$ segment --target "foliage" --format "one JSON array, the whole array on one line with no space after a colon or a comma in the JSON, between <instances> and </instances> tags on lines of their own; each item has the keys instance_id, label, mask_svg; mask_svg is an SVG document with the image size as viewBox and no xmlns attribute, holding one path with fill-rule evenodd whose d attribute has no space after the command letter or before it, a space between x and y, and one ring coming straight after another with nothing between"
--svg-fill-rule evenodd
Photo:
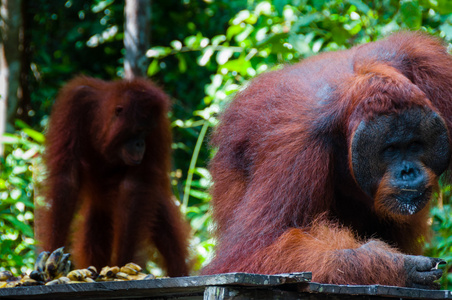
<instances>
[{"instance_id":1,"label":"foliage","mask_svg":"<svg viewBox=\"0 0 452 300\"><path fill-rule=\"evenodd\" d=\"M0 236L0 270L8 269L12 271L16 274L20 274L33 266L34 262L34 255L33 222L34 218L33 211L34 206L33 199L33 188L32 179L34 172L34 166L40 162L40 155L43 149L42 144L44 136L40 133L19 122L15 125L21 128L20 132L16 134L6 134L3 138L6 148L7 154L5 158L1 158L0 172L0 231L2 234Z\"/></svg>"},{"instance_id":2,"label":"foliage","mask_svg":"<svg viewBox=\"0 0 452 300\"><path fill-rule=\"evenodd\" d=\"M123 42L123 34L119 33L120 29L124 20L121 1L114 2L110 0L94 1L48 1L41 0L27 2L24 9L25 37L26 44L25 53L28 72L26 89L30 95L28 113L32 126L42 130L58 90L64 83L76 75L83 74L107 79L116 77L120 72Z\"/></svg>"},{"instance_id":3,"label":"foliage","mask_svg":"<svg viewBox=\"0 0 452 300\"><path fill-rule=\"evenodd\" d=\"M445 289L452 289L452 221L452 187L449 185L445 185L441 189L437 196L436 205L431 209L432 221L432 228L435 233L431 240L426 245L425 254L429 256L441 258L448 262L444 269L444 274L441 280L442 287Z\"/></svg>"},{"instance_id":4,"label":"foliage","mask_svg":"<svg viewBox=\"0 0 452 300\"><path fill-rule=\"evenodd\" d=\"M237 91L256 75L322 52L349 48L354 45L376 40L394 31L408 29L423 30L442 37L448 42L452 40L452 6L448 0L391 0L373 1L351 0L277 0L273 1L251 0L168 0L161 2L153 1L151 34L153 47L148 51L149 62L148 75L166 90L173 100L171 117L173 129L173 183L174 193L194 230L193 246L198 257L197 269L207 263L214 244L209 231L210 219L208 212L210 197L208 191L211 181L207 165L215 150L208 147L208 136L217 122L217 116ZM75 1L55 1L35 0L26 4L27 24L25 34L29 41L28 54L30 71L28 75L29 88L31 96L30 121L33 128L42 131L58 88L71 77L79 73L110 79L122 75L123 1L111 0ZM433 208L433 227L438 234L429 245L428 253L433 256L450 257L452 225L450 218L450 200L445 200L444 205ZM18 141L9 151L2 168L12 170L14 165L32 163L21 155L7 160L18 149L25 153L32 148ZM27 172L22 186L2 174L4 185L20 189L31 188L31 174ZM0 208L14 215L18 212L13 202L4 202L2 197ZM16 234L20 229L1 217L0 228L6 226ZM19 200L29 204L31 197L20 197ZM1 246L0 254L10 248ZM27 136L19 131L19 140ZM7 264L21 267L19 262ZM25 210L31 207L25 203ZM30 225L32 220L23 223Z\"/></svg>"}]
</instances>

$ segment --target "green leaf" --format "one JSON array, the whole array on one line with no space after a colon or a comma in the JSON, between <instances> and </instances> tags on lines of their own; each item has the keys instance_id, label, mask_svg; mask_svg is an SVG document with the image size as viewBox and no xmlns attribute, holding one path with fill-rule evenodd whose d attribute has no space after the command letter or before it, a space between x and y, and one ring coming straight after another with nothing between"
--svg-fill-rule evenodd
<instances>
[{"instance_id":1,"label":"green leaf","mask_svg":"<svg viewBox=\"0 0 452 300\"><path fill-rule=\"evenodd\" d=\"M210 172L205 168L204 168L199 167L195 168L194 172L199 175L205 178L206 178L210 179L211 177Z\"/></svg>"},{"instance_id":2,"label":"green leaf","mask_svg":"<svg viewBox=\"0 0 452 300\"><path fill-rule=\"evenodd\" d=\"M328 0L316 0L312 2L313 6L314 8L315 6L315 9L320 11L327 1L330 1Z\"/></svg>"},{"instance_id":3,"label":"green leaf","mask_svg":"<svg viewBox=\"0 0 452 300\"><path fill-rule=\"evenodd\" d=\"M251 15L249 11L247 10L241 10L232 20L232 24L237 25L248 19Z\"/></svg>"},{"instance_id":4,"label":"green leaf","mask_svg":"<svg viewBox=\"0 0 452 300\"><path fill-rule=\"evenodd\" d=\"M291 31L293 32L297 32L301 29L300 28L312 25L312 23L317 21L320 17L321 15L318 13L314 13L312 14L304 15L299 17L296 22L295 22L291 28Z\"/></svg>"},{"instance_id":5,"label":"green leaf","mask_svg":"<svg viewBox=\"0 0 452 300\"><path fill-rule=\"evenodd\" d=\"M441 31L444 32L445 36L450 40L452 40L452 25L449 23L445 23L440 26Z\"/></svg>"},{"instance_id":6,"label":"green leaf","mask_svg":"<svg viewBox=\"0 0 452 300\"><path fill-rule=\"evenodd\" d=\"M184 39L184 43L187 47L191 48L194 47L195 44L197 40L197 36L189 36Z\"/></svg>"},{"instance_id":7,"label":"green leaf","mask_svg":"<svg viewBox=\"0 0 452 300\"><path fill-rule=\"evenodd\" d=\"M155 58L164 57L171 53L171 48L167 47L166 47L157 46L150 49L146 52L146 56L151 58L152 57L157 57Z\"/></svg>"},{"instance_id":8,"label":"green leaf","mask_svg":"<svg viewBox=\"0 0 452 300\"><path fill-rule=\"evenodd\" d=\"M349 0L348 2L353 5L360 11L366 14L368 13L370 9L369 6L360 0Z\"/></svg>"},{"instance_id":9,"label":"green leaf","mask_svg":"<svg viewBox=\"0 0 452 300\"><path fill-rule=\"evenodd\" d=\"M240 59L230 60L225 64L224 63L223 67L230 71L235 71L239 73L243 76L247 75L247 69L252 66L250 62L243 59L244 58L238 58Z\"/></svg>"},{"instance_id":10,"label":"green leaf","mask_svg":"<svg viewBox=\"0 0 452 300\"><path fill-rule=\"evenodd\" d=\"M401 5L400 9L403 23L404 23L411 29L418 29L421 27L422 21L422 12L420 7L418 1L404 1Z\"/></svg>"},{"instance_id":11,"label":"green leaf","mask_svg":"<svg viewBox=\"0 0 452 300\"><path fill-rule=\"evenodd\" d=\"M187 64L184 56L180 54L177 54L176 57L178 60L178 64L179 70L181 73L185 73L187 69Z\"/></svg>"},{"instance_id":12,"label":"green leaf","mask_svg":"<svg viewBox=\"0 0 452 300\"><path fill-rule=\"evenodd\" d=\"M287 0L273 0L272 2L276 10L280 16L283 14L284 6L288 4L290 2Z\"/></svg>"},{"instance_id":13,"label":"green leaf","mask_svg":"<svg viewBox=\"0 0 452 300\"><path fill-rule=\"evenodd\" d=\"M258 3L255 9L255 13L257 16L262 15L270 16L271 14L271 6L270 2L266 1L261 1L263 2Z\"/></svg>"},{"instance_id":14,"label":"green leaf","mask_svg":"<svg viewBox=\"0 0 452 300\"><path fill-rule=\"evenodd\" d=\"M333 40L339 45L343 45L350 36L348 32L343 28L338 26L339 27L336 27L332 28L331 33Z\"/></svg>"},{"instance_id":15,"label":"green leaf","mask_svg":"<svg viewBox=\"0 0 452 300\"><path fill-rule=\"evenodd\" d=\"M192 196L199 199L204 200L210 200L210 194L203 191L195 190L194 189L190 189L190 196Z\"/></svg>"},{"instance_id":16,"label":"green leaf","mask_svg":"<svg viewBox=\"0 0 452 300\"><path fill-rule=\"evenodd\" d=\"M34 140L39 143L44 143L45 139L45 135L40 132L34 130L30 128L23 128L25 129L21 130Z\"/></svg>"},{"instance_id":17,"label":"green leaf","mask_svg":"<svg viewBox=\"0 0 452 300\"><path fill-rule=\"evenodd\" d=\"M148 76L152 76L156 74L160 69L159 65L159 61L158 59L154 59L149 66L147 72Z\"/></svg>"},{"instance_id":18,"label":"green leaf","mask_svg":"<svg viewBox=\"0 0 452 300\"><path fill-rule=\"evenodd\" d=\"M15 122L15 126L21 129L26 128L30 128L30 126L23 121L19 119L16 119Z\"/></svg>"},{"instance_id":19,"label":"green leaf","mask_svg":"<svg viewBox=\"0 0 452 300\"><path fill-rule=\"evenodd\" d=\"M105 0L101 1L97 1L96 0L97 4L92 6L91 10L93 11L91 12L97 13L102 11L107 7L113 3L114 3L114 0Z\"/></svg>"},{"instance_id":20,"label":"green leaf","mask_svg":"<svg viewBox=\"0 0 452 300\"><path fill-rule=\"evenodd\" d=\"M452 1L450 0L437 0L437 10L440 14L444 14L444 15L452 13Z\"/></svg>"},{"instance_id":21,"label":"green leaf","mask_svg":"<svg viewBox=\"0 0 452 300\"><path fill-rule=\"evenodd\" d=\"M228 48L224 48L226 49L223 49L217 53L216 60L219 65L222 65L226 63L233 54L233 51L230 49Z\"/></svg>"},{"instance_id":22,"label":"green leaf","mask_svg":"<svg viewBox=\"0 0 452 300\"><path fill-rule=\"evenodd\" d=\"M235 38L236 41L239 42L243 41L248 38L249 35L253 32L254 28L252 25L248 24L247 23L244 30L236 35Z\"/></svg>"},{"instance_id":23,"label":"green leaf","mask_svg":"<svg viewBox=\"0 0 452 300\"><path fill-rule=\"evenodd\" d=\"M232 25L227 29L226 34L227 40L230 40L239 33L242 32L243 28L239 25Z\"/></svg>"},{"instance_id":24,"label":"green leaf","mask_svg":"<svg viewBox=\"0 0 452 300\"><path fill-rule=\"evenodd\" d=\"M311 49L308 42L304 39L304 35L301 35L291 34L289 37L288 41L298 53L305 55L306 55L310 54L311 50Z\"/></svg>"},{"instance_id":25,"label":"green leaf","mask_svg":"<svg viewBox=\"0 0 452 300\"><path fill-rule=\"evenodd\" d=\"M207 47L203 50L203 54L198 60L198 64L201 66L205 66L210 60L210 59L214 52L212 47Z\"/></svg>"},{"instance_id":26,"label":"green leaf","mask_svg":"<svg viewBox=\"0 0 452 300\"><path fill-rule=\"evenodd\" d=\"M214 36L211 40L211 43L213 46L217 46L223 42L226 41L226 36L224 35L216 35L218 36Z\"/></svg>"},{"instance_id":27,"label":"green leaf","mask_svg":"<svg viewBox=\"0 0 452 300\"><path fill-rule=\"evenodd\" d=\"M13 228L17 229L22 233L29 237L32 237L33 235L33 231L31 227L32 226L27 225L24 223L17 220L15 216L9 215L2 215L1 217L6 220L10 222L13 226Z\"/></svg>"}]
</instances>

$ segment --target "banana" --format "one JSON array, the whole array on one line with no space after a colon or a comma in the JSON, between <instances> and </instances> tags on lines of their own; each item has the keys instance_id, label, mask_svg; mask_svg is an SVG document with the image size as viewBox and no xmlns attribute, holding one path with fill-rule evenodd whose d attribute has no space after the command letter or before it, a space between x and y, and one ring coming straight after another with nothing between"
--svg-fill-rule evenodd
<instances>
[{"instance_id":1,"label":"banana","mask_svg":"<svg viewBox=\"0 0 452 300\"><path fill-rule=\"evenodd\" d=\"M148 274L142 279L145 280L151 280L157 278L152 274Z\"/></svg>"},{"instance_id":2,"label":"banana","mask_svg":"<svg viewBox=\"0 0 452 300\"><path fill-rule=\"evenodd\" d=\"M73 270L67 274L67 277L72 281L82 281L85 277L85 275L79 270Z\"/></svg>"},{"instance_id":3,"label":"banana","mask_svg":"<svg viewBox=\"0 0 452 300\"><path fill-rule=\"evenodd\" d=\"M139 273L136 275L129 275L130 280L144 280L148 275L143 273Z\"/></svg>"},{"instance_id":4,"label":"banana","mask_svg":"<svg viewBox=\"0 0 452 300\"><path fill-rule=\"evenodd\" d=\"M88 276L93 279L97 279L99 275L97 271L96 267L92 266L90 266L87 268L88 272L89 270L91 274Z\"/></svg>"},{"instance_id":5,"label":"banana","mask_svg":"<svg viewBox=\"0 0 452 300\"><path fill-rule=\"evenodd\" d=\"M46 280L45 275L45 273L44 272L40 272L36 270L34 270L30 273L29 277L37 281L41 281L41 282Z\"/></svg>"},{"instance_id":6,"label":"banana","mask_svg":"<svg viewBox=\"0 0 452 300\"><path fill-rule=\"evenodd\" d=\"M69 272L71 264L71 261L69 260L70 256L70 253L67 253L62 255L61 259L58 264L57 269L55 273L55 278L57 278L65 276Z\"/></svg>"},{"instance_id":7,"label":"banana","mask_svg":"<svg viewBox=\"0 0 452 300\"><path fill-rule=\"evenodd\" d=\"M19 286L19 282L17 281L10 281L9 283L8 281L5 287L6 288L10 288L14 287Z\"/></svg>"},{"instance_id":8,"label":"banana","mask_svg":"<svg viewBox=\"0 0 452 300\"><path fill-rule=\"evenodd\" d=\"M81 269L79 270L74 270L68 273L67 276L71 281L83 281L91 276L91 272L87 269Z\"/></svg>"},{"instance_id":9,"label":"banana","mask_svg":"<svg viewBox=\"0 0 452 300\"><path fill-rule=\"evenodd\" d=\"M100 275L96 281L113 281L114 279L115 278L111 278L101 275L101 277Z\"/></svg>"},{"instance_id":10,"label":"banana","mask_svg":"<svg viewBox=\"0 0 452 300\"><path fill-rule=\"evenodd\" d=\"M46 283L45 285L51 285L62 284L69 283L70 281L70 279L66 277L61 277L57 279L55 279Z\"/></svg>"},{"instance_id":11,"label":"banana","mask_svg":"<svg viewBox=\"0 0 452 300\"><path fill-rule=\"evenodd\" d=\"M131 279L128 274L122 272L118 272L117 274L116 272L116 278L124 280L131 280Z\"/></svg>"},{"instance_id":12,"label":"banana","mask_svg":"<svg viewBox=\"0 0 452 300\"><path fill-rule=\"evenodd\" d=\"M59 264L63 256L64 251L64 247L61 247L52 252L49 256L45 264L45 271L48 275L50 278L54 278L56 274Z\"/></svg>"},{"instance_id":13,"label":"banana","mask_svg":"<svg viewBox=\"0 0 452 300\"><path fill-rule=\"evenodd\" d=\"M106 271L105 275L108 277L114 277L120 270L118 266L115 266L110 268Z\"/></svg>"},{"instance_id":14,"label":"banana","mask_svg":"<svg viewBox=\"0 0 452 300\"><path fill-rule=\"evenodd\" d=\"M106 277L106 275L107 271L111 268L108 266L106 266L102 268L100 274L101 277Z\"/></svg>"},{"instance_id":15,"label":"banana","mask_svg":"<svg viewBox=\"0 0 452 300\"><path fill-rule=\"evenodd\" d=\"M12 276L13 278L13 274L9 271L1 271L0 274L0 281L5 281L11 278Z\"/></svg>"},{"instance_id":16,"label":"banana","mask_svg":"<svg viewBox=\"0 0 452 300\"><path fill-rule=\"evenodd\" d=\"M40 253L37 258L34 266L34 270L38 272L44 272L45 270L45 264L50 254L50 252L46 251L44 251Z\"/></svg>"},{"instance_id":17,"label":"banana","mask_svg":"<svg viewBox=\"0 0 452 300\"><path fill-rule=\"evenodd\" d=\"M72 263L71 260L68 260L63 271L63 274L65 274L69 273L70 269L71 271L71 267Z\"/></svg>"},{"instance_id":18,"label":"banana","mask_svg":"<svg viewBox=\"0 0 452 300\"><path fill-rule=\"evenodd\" d=\"M127 267L128 267L137 271L137 272L141 272L142 270L141 266L139 266L139 265L132 262L128 263L124 266Z\"/></svg>"},{"instance_id":19,"label":"banana","mask_svg":"<svg viewBox=\"0 0 452 300\"><path fill-rule=\"evenodd\" d=\"M109 266L103 267L99 274L95 267L91 266L85 269L80 269L69 271L71 266L70 253L64 254L64 247L60 247L51 253L45 251L40 253L37 258L34 269L29 275L25 275L14 277L10 271L4 271L0 272L0 288L5 288L21 286L46 285L52 285L70 283L90 283L98 281L113 281L136 280L144 280L155 279L154 274L146 274L142 272L142 268L138 265L131 262L121 267L115 266L111 267Z\"/></svg>"},{"instance_id":20,"label":"banana","mask_svg":"<svg viewBox=\"0 0 452 300\"><path fill-rule=\"evenodd\" d=\"M126 265L127 266L124 266L120 268L120 272L122 272L130 275L134 275L138 274L139 270L138 272L137 270L130 267Z\"/></svg>"},{"instance_id":21,"label":"banana","mask_svg":"<svg viewBox=\"0 0 452 300\"><path fill-rule=\"evenodd\" d=\"M32 286L44 284L41 282L39 282L33 279L28 277L29 276L25 276L25 277L21 279L19 285L22 286Z\"/></svg>"}]
</instances>

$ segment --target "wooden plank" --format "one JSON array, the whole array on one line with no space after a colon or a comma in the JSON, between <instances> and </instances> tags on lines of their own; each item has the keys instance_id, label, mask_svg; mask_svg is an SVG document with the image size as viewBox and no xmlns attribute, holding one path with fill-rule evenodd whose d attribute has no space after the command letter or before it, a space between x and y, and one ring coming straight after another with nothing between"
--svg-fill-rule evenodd
<instances>
[{"instance_id":1,"label":"wooden plank","mask_svg":"<svg viewBox=\"0 0 452 300\"><path fill-rule=\"evenodd\" d=\"M274 275L262 275L242 273L234 273L205 276L199 276L132 281L103 282L72 284L66 284L47 286L39 286L8 288L0 289L0 299L81 299L86 300L93 299L116 299L120 298L129 299L148 297L158 297L162 298L189 295L187 296L198 295L201 300L206 286L217 285L256 286L262 287L280 285L291 283L309 282L311 278L311 273L301 273Z\"/></svg>"},{"instance_id":2,"label":"wooden plank","mask_svg":"<svg viewBox=\"0 0 452 300\"><path fill-rule=\"evenodd\" d=\"M309 283L306 288L305 291L312 293L316 293L342 295L374 295L383 296L388 298L392 298L394 297L404 299L452 299L452 292L445 290L431 290L390 286L374 285L337 285L313 283Z\"/></svg>"},{"instance_id":3,"label":"wooden plank","mask_svg":"<svg viewBox=\"0 0 452 300\"><path fill-rule=\"evenodd\" d=\"M23 287L0 289L0 299L31 299L35 300L46 299L60 300L62 299L77 300L128 299L178 299L193 300L197 299L212 300L237 299L294 299L321 300L326 299L351 300L418 299L452 299L452 291L444 291L428 290L375 285L360 286L356 285L334 285L314 283L310 283L311 273L303 273L267 275L240 273L230 273L207 276L198 276L135 281L104 282L42 286Z\"/></svg>"}]
</instances>

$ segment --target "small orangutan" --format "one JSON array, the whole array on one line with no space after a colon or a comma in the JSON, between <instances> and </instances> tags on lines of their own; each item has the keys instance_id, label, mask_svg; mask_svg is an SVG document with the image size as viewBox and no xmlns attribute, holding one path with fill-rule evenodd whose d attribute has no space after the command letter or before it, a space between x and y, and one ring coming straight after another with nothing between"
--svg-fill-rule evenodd
<instances>
[{"instance_id":1,"label":"small orangutan","mask_svg":"<svg viewBox=\"0 0 452 300\"><path fill-rule=\"evenodd\" d=\"M210 165L213 181L213 216L216 226L216 255L202 273L246 272L267 274L312 271L312 281L335 284L375 284L429 288L435 288L443 271L436 266L445 262L439 259L422 256L422 243L428 236L429 202L438 186L438 177L450 167L452 116L452 59L443 45L435 38L417 32L401 32L379 41L355 47L349 50L322 54L295 65L261 75L235 97L220 119L220 123L212 137L212 143L218 150Z\"/></svg>"},{"instance_id":2,"label":"small orangutan","mask_svg":"<svg viewBox=\"0 0 452 300\"><path fill-rule=\"evenodd\" d=\"M48 205L47 211L43 211L36 225L39 233L38 240L43 250L51 251L66 244L71 246L74 264L78 269L92 265L98 268L109 265L121 266L132 261L143 265L148 257L142 255L151 243L164 259L163 267L169 276L188 276L189 268L187 262L189 229L172 197L169 175L170 167L171 135L169 121L167 115L170 105L168 98L161 89L145 79L123 80L110 82L82 76L71 80L60 92L51 114L47 137L45 160L48 172L44 187L44 192ZM73 228L73 238L69 239Z\"/></svg>"}]
</instances>

